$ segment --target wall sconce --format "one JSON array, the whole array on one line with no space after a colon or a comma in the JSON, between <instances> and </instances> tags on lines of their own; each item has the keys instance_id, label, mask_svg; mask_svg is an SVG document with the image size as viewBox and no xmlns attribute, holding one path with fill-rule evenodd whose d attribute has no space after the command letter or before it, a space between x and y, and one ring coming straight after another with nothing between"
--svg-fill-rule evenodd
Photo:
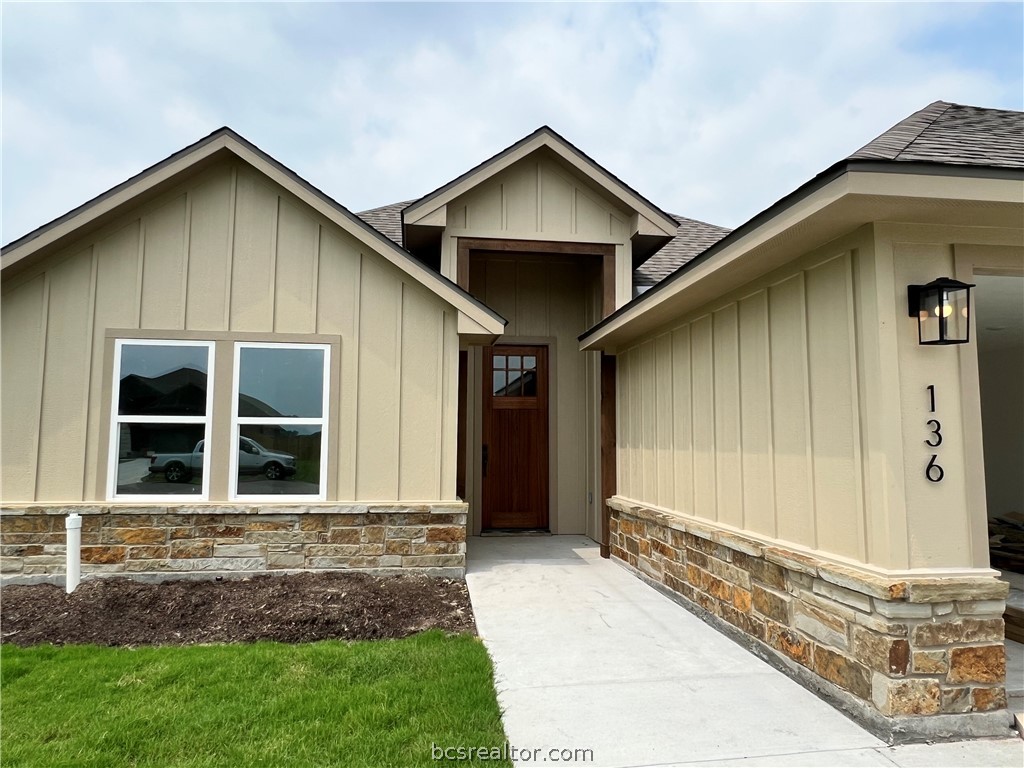
<instances>
[{"instance_id":1,"label":"wall sconce","mask_svg":"<svg viewBox=\"0 0 1024 768\"><path fill-rule=\"evenodd\" d=\"M918 319L919 343L923 345L942 345L967 343L969 339L970 313L970 289L976 286L945 277L940 277L925 285L908 285L908 315Z\"/></svg>"}]
</instances>

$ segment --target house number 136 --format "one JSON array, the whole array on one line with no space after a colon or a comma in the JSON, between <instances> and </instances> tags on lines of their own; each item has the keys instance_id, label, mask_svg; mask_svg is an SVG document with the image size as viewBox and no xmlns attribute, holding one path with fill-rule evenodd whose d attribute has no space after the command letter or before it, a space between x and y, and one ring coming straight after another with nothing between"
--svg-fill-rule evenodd
<instances>
[{"instance_id":1,"label":"house number 136","mask_svg":"<svg viewBox=\"0 0 1024 768\"><path fill-rule=\"evenodd\" d=\"M927 420L926 425L930 433L929 437L923 441L931 448L936 448L942 444L943 439L941 431L942 427L940 421L934 418ZM925 469L925 476L928 481L935 483L941 482L944 477L944 469L937 463L938 455L933 453ZM929 394L929 413L935 413L936 408L935 385L928 385L926 389Z\"/></svg>"}]
</instances>

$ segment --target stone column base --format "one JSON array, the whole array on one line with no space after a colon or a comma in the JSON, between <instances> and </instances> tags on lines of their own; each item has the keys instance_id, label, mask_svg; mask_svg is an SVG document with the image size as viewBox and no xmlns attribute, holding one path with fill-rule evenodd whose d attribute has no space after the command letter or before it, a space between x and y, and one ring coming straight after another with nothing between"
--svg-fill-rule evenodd
<instances>
[{"instance_id":1,"label":"stone column base","mask_svg":"<svg viewBox=\"0 0 1024 768\"><path fill-rule=\"evenodd\" d=\"M611 500L611 557L712 625L815 692L890 743L913 741L1011 735L1012 719L1006 708L1003 611L1008 585L991 576L887 579L730 532L713 524L646 508L618 498Z\"/></svg>"}]
</instances>

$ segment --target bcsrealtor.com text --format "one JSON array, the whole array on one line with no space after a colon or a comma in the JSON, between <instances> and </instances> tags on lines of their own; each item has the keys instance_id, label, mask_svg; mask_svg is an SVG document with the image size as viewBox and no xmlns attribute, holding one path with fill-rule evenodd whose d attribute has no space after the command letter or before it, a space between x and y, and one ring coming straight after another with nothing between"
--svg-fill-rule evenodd
<instances>
[{"instance_id":1,"label":"bcsrealtor.com text","mask_svg":"<svg viewBox=\"0 0 1024 768\"><path fill-rule=\"evenodd\" d=\"M552 748L542 747L534 748L513 746L506 742L499 746L484 746L480 745L466 746L440 746L431 742L431 760L456 762L467 761L506 761L532 763L544 762L559 763L591 763L595 760L593 749L583 748Z\"/></svg>"}]
</instances>

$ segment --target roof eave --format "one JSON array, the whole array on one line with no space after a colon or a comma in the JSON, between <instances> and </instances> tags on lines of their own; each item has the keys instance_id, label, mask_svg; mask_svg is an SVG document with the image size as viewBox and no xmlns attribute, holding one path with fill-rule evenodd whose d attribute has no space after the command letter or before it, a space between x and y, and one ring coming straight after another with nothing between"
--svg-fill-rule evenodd
<instances>
[{"instance_id":1,"label":"roof eave","mask_svg":"<svg viewBox=\"0 0 1024 768\"><path fill-rule=\"evenodd\" d=\"M505 319L456 284L422 264L415 256L392 241L321 190L229 128L223 127L194 143L3 248L0 270L5 272L35 254L52 252L81 234L82 230L99 219L112 216L145 193L163 187L189 170L226 150L270 178L336 223L351 235L382 255L427 288L490 332L501 333L507 323Z\"/></svg>"},{"instance_id":2,"label":"roof eave","mask_svg":"<svg viewBox=\"0 0 1024 768\"><path fill-rule=\"evenodd\" d=\"M620 336L634 321L659 304L696 270L713 271L715 260L728 251L744 252L749 249L745 244L772 226L782 215L815 196L819 196L817 210L847 194L863 192L856 184L856 176L877 173L883 174L928 175L967 178L1024 181L1024 169L999 166L961 165L937 163L864 159L846 159L835 164L751 219L699 254L663 280L614 312L578 337L580 350L606 349L612 346L608 341L613 332Z\"/></svg>"},{"instance_id":3,"label":"roof eave","mask_svg":"<svg viewBox=\"0 0 1024 768\"><path fill-rule=\"evenodd\" d=\"M401 211L403 228L418 225L421 219L540 148L546 147L568 162L620 203L644 217L670 237L674 235L677 225L675 219L604 168L574 145L548 126L542 127L451 181L412 203Z\"/></svg>"}]
</instances>

